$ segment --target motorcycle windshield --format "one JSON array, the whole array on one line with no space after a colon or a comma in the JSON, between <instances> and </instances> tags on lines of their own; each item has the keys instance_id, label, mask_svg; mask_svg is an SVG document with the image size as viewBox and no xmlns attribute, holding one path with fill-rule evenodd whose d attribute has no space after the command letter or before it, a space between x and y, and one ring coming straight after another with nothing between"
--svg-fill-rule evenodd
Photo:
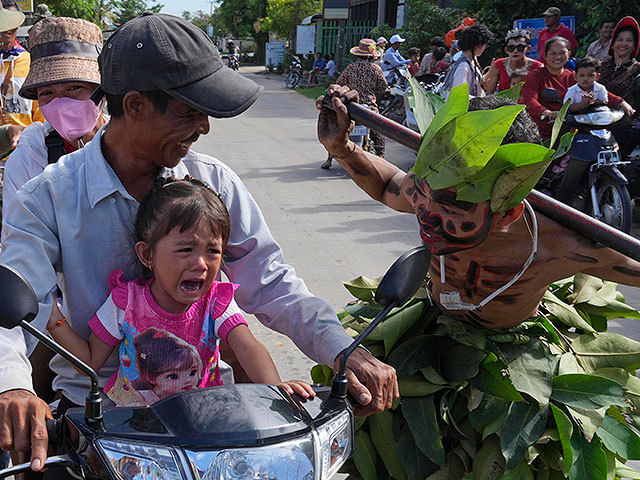
<instances>
[{"instance_id":1,"label":"motorcycle windshield","mask_svg":"<svg viewBox=\"0 0 640 480\"><path fill-rule=\"evenodd\" d=\"M236 384L189 391L177 394L159 401L148 407L115 407L104 410L104 425L108 436L174 445L229 447L260 445L273 441L284 435L297 435L310 431L313 419L320 410L323 395L318 395L314 400L298 403L272 385L254 384ZM84 424L83 410L74 408L66 414L75 425Z\"/></svg>"}]
</instances>

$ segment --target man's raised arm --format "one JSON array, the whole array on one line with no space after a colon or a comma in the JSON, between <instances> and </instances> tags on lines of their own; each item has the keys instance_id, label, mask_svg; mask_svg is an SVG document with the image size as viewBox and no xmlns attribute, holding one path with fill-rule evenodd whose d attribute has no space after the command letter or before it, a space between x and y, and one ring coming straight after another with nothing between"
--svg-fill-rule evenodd
<instances>
[{"instance_id":1,"label":"man's raised arm","mask_svg":"<svg viewBox=\"0 0 640 480\"><path fill-rule=\"evenodd\" d=\"M316 106L320 112L318 122L318 137L331 156L335 158L347 172L359 187L374 199L398 211L412 213L413 209L408 201L401 193L400 188L405 177L406 173L386 160L364 151L353 142L349 140L349 135L351 122L348 115L345 103L352 102L358 102L358 95L356 91L336 85L331 85L327 91L327 96L332 97L333 110L322 106L323 96L316 100Z\"/></svg>"}]
</instances>

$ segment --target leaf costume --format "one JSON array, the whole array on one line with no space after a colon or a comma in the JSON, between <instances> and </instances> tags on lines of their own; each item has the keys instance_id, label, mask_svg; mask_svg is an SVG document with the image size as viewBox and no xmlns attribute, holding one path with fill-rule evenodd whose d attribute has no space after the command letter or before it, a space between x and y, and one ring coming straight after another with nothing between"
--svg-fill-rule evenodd
<instances>
[{"instance_id":1,"label":"leaf costume","mask_svg":"<svg viewBox=\"0 0 640 480\"><path fill-rule=\"evenodd\" d=\"M608 320L622 317L640 319L640 312L627 305L613 283L581 273L550 285L535 316L509 329L478 328L447 316L429 300L426 285L406 305L394 309L363 343L373 355L397 369L401 399L391 410L357 421L356 451L342 470L361 479L436 480L471 478L479 480L541 479L604 480L622 478L640 478L640 474L623 464L627 459L640 459L640 437L634 428L640 427L640 380L634 373L640 366L640 342L606 332ZM557 151L540 145L522 143L502 145L503 138L523 106L509 106L490 111L468 111L468 93L464 85L452 90L447 104L423 91L413 80L415 114L423 136L414 172L433 189L455 188L456 199L474 203L489 201L493 212L503 212L522 202L552 159L565 154L573 138L569 133L558 142ZM338 315L346 331L355 339L382 308L372 301L379 280L360 277L344 285L358 300ZM318 365L311 370L314 382L330 384L332 372L329 366ZM559 134L558 126L549 145L554 146Z\"/></svg>"}]
</instances>

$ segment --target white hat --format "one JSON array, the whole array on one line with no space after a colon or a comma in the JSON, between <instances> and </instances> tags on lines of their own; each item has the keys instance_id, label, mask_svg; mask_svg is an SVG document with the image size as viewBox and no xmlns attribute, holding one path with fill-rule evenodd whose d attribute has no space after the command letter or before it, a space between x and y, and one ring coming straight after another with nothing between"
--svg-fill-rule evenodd
<instances>
[{"instance_id":1,"label":"white hat","mask_svg":"<svg viewBox=\"0 0 640 480\"><path fill-rule=\"evenodd\" d=\"M378 38L376 44L387 43L387 39L383 36L382 36Z\"/></svg>"},{"instance_id":2,"label":"white hat","mask_svg":"<svg viewBox=\"0 0 640 480\"><path fill-rule=\"evenodd\" d=\"M404 40L400 35L396 34L389 39L391 40L388 42L392 44L400 42L399 43L405 42L405 38Z\"/></svg>"}]
</instances>

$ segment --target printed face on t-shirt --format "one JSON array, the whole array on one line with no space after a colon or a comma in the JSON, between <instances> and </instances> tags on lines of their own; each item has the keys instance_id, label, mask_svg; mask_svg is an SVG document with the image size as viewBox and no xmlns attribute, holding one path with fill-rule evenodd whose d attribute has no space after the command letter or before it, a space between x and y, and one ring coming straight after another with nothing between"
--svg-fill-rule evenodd
<instances>
[{"instance_id":1,"label":"printed face on t-shirt","mask_svg":"<svg viewBox=\"0 0 640 480\"><path fill-rule=\"evenodd\" d=\"M197 388L199 377L197 366L194 361L194 364L182 369L173 369L160 374L151 381L153 385L152 390L159 398L164 398L177 393Z\"/></svg>"}]
</instances>

